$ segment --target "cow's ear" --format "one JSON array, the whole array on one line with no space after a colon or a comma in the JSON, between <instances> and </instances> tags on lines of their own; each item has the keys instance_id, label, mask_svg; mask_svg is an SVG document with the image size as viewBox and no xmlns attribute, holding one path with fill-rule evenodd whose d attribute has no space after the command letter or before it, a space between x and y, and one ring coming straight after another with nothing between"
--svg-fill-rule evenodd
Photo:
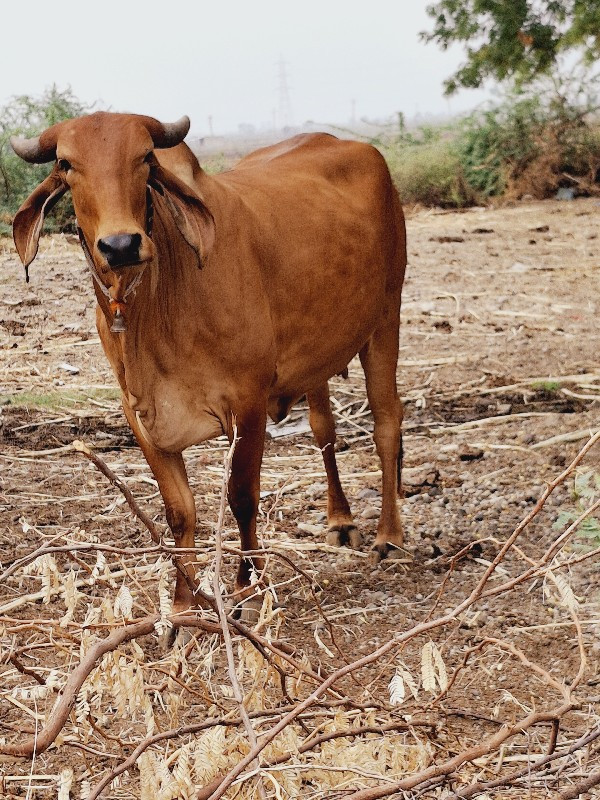
<instances>
[{"instance_id":1,"label":"cow's ear","mask_svg":"<svg viewBox=\"0 0 600 800\"><path fill-rule=\"evenodd\" d=\"M212 249L215 237L215 223L212 214L192 188L178 178L174 174L155 163L152 168L149 185L160 193L174 222L184 239L194 251L198 259L198 266L202 267L204 260Z\"/></svg>"},{"instance_id":2,"label":"cow's ear","mask_svg":"<svg viewBox=\"0 0 600 800\"><path fill-rule=\"evenodd\" d=\"M28 280L27 268L37 254L39 242L45 216L67 190L68 186L62 181L55 168L51 174L39 185L20 207L13 220L13 237L20 258L25 268Z\"/></svg>"}]
</instances>

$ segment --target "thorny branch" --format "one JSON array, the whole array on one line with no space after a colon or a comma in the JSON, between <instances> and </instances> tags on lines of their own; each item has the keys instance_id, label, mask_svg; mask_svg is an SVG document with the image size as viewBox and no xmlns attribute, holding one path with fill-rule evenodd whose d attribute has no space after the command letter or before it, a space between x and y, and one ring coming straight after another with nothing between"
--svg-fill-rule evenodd
<instances>
[{"instance_id":1,"label":"thorny branch","mask_svg":"<svg viewBox=\"0 0 600 800\"><path fill-rule=\"evenodd\" d=\"M234 767L197 790L198 799L217 800L232 786L276 765L293 760L297 756L293 753L270 760L257 769L252 766L266 747L293 723L340 704L350 709L360 705L334 688L346 675L355 675L387 654L400 652L416 638L456 623L464 613L482 599L507 593L528 580L574 562L570 559L559 564L553 561L582 520L595 511L597 504L591 506L550 545L540 558L519 574L490 588L488 582L528 524L538 515L553 490L565 481L600 438L600 430L586 444L565 470L549 484L535 505L500 547L496 555L467 596L453 608L434 618L432 613L426 620L395 636L367 654L327 674L296 658L294 650L282 642L274 642L227 615L221 594L220 575L223 549L221 541L228 469L235 442L226 458L216 539L214 597L207 596L194 586L195 590L217 615L217 620L210 618L210 611L169 616L174 627L197 627L209 634L217 633L225 643L230 680L238 707L238 715L206 720L151 736L141 741L129 756L100 780L92 790L88 800L95 800L114 779L133 766L144 751L162 741L199 732L218 725L246 727L250 750ZM548 752L522 769L507 773L487 782L478 781L457 791L453 797L467 798L497 786L513 786L532 773L543 775L550 765L587 746L600 736L600 729L594 728L566 747L557 741L560 718L580 705L574 694L583 677L586 659L581 624L575 609L570 608L580 656L577 672L570 682L559 681L517 647L500 639L487 637L472 647L454 673L445 693L449 693L459 672L465 669L470 659L489 645L498 647L517 659L562 698L556 706L531 711L512 723L504 723L490 736L444 760L430 764L398 780L358 790L346 795L349 800L374 800L397 793L438 785L463 765L496 752L509 740L539 725L551 725L552 734ZM302 700L262 712L247 712L243 692L237 677L233 655L232 632L247 639L265 656L269 653L316 683L311 693ZM55 741L68 718L83 682L102 657L125 643L153 632L158 613L126 623L92 646L69 676L45 723L34 737L15 743L0 745L0 753L28 756L41 753ZM396 720L378 725L362 725L347 731L337 731L309 736L297 753L312 750L340 736L357 736L436 723L416 718L409 722ZM125 496L133 512L149 530L155 543L163 549L161 532L139 506L128 488L104 463L84 445L75 448L84 453ZM600 783L600 773L592 772L589 776L562 790L559 795L564 798L576 797ZM257 738L251 719L272 720L272 725ZM19 670L41 684L43 677L26 667ZM14 655L10 659L17 670L24 665ZM5 575L14 572L14 565L5 570ZM176 565L182 553L173 558Z\"/></svg>"}]
</instances>

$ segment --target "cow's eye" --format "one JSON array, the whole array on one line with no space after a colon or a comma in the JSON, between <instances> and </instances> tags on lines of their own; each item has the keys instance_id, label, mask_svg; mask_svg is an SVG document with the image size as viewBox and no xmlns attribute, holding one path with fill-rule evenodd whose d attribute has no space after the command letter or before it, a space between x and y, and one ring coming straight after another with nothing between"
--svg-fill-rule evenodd
<instances>
[{"instance_id":1,"label":"cow's eye","mask_svg":"<svg viewBox=\"0 0 600 800\"><path fill-rule=\"evenodd\" d=\"M71 163L68 160L64 159L59 159L58 162L58 167L60 171L64 172L68 172L72 167Z\"/></svg>"}]
</instances>

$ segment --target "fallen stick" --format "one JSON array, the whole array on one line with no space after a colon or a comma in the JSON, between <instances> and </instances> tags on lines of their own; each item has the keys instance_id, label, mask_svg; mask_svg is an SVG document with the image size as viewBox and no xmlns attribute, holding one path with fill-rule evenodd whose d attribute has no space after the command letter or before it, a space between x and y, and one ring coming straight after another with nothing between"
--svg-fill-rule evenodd
<instances>
[{"instance_id":1,"label":"fallen stick","mask_svg":"<svg viewBox=\"0 0 600 800\"><path fill-rule=\"evenodd\" d=\"M456 434L481 427L485 427L502 424L525 418L548 416L555 412L523 412L513 414L499 415L480 419L445 427L430 428L429 433L433 436L452 434Z\"/></svg>"},{"instance_id":2,"label":"fallen stick","mask_svg":"<svg viewBox=\"0 0 600 800\"><path fill-rule=\"evenodd\" d=\"M594 787L600 784L600 771L596 771L587 777L560 792L560 796L561 800L574 800L580 797L584 793L589 792Z\"/></svg>"},{"instance_id":3,"label":"fallen stick","mask_svg":"<svg viewBox=\"0 0 600 800\"><path fill-rule=\"evenodd\" d=\"M243 723L240 717L226 719L222 717L188 725L154 734L140 742L130 756L104 776L92 789L86 800L96 800L107 786L117 777L133 767L141 754L151 746L160 742L204 731L210 728L219 726L236 727ZM410 723L403 720L378 726L364 726L359 728L333 732L316 737L312 741L302 744L298 749L298 753L304 753L323 743L332 739L356 737L368 733L382 733L389 730L409 730L416 727L435 727L435 723L429 720L411 719ZM268 710L260 710L248 712L250 719L256 719L280 715L292 709L293 704ZM224 776L222 775L203 788L200 798L207 798L216 788ZM290 752L281 756L273 761L273 765L292 759L297 754ZM325 713L330 710L319 706L315 714ZM314 715L305 715L306 720Z\"/></svg>"},{"instance_id":4,"label":"fallen stick","mask_svg":"<svg viewBox=\"0 0 600 800\"><path fill-rule=\"evenodd\" d=\"M571 432L556 435L536 443L530 446L530 449L534 450L543 448L557 444L580 441L591 435L590 427Z\"/></svg>"},{"instance_id":5,"label":"fallen stick","mask_svg":"<svg viewBox=\"0 0 600 800\"><path fill-rule=\"evenodd\" d=\"M55 740L67 719L75 703L79 689L97 661L106 653L112 651L122 643L154 631L154 623L161 617L157 614L114 632L104 639L93 645L83 658L78 666L70 675L43 728L33 736L13 744L0 744L0 752L6 755L23 756L39 755L45 751Z\"/></svg>"},{"instance_id":6,"label":"fallen stick","mask_svg":"<svg viewBox=\"0 0 600 800\"><path fill-rule=\"evenodd\" d=\"M568 702L546 712L533 712L512 725L503 725L501 729L478 744L461 752L440 764L431 766L400 780L384 786L378 786L357 791L346 795L345 800L377 800L398 792L402 792L416 788L421 784L451 774L465 763L470 762L498 749L506 741L514 736L525 732L532 727L543 722L552 722L556 719L561 717L576 707L576 703Z\"/></svg>"},{"instance_id":7,"label":"fallen stick","mask_svg":"<svg viewBox=\"0 0 600 800\"><path fill-rule=\"evenodd\" d=\"M160 619L160 614L153 614L129 624L125 627L116 630L90 648L78 665L71 673L53 707L43 728L31 737L16 743L0 744L0 753L16 756L29 756L41 754L53 743L64 725L74 705L81 686L99 660L107 653L112 651L125 642L152 633L156 622ZM197 626L210 633L222 633L219 624L196 617L174 615L168 618L174 626Z\"/></svg>"},{"instance_id":8,"label":"fallen stick","mask_svg":"<svg viewBox=\"0 0 600 800\"><path fill-rule=\"evenodd\" d=\"M209 800L218 800L245 769L274 738L301 713L320 698L335 682L350 672L358 670L405 644L418 636L440 627L444 627L454 621L480 598L489 579L523 530L540 511L548 497L571 473L600 438L600 430L584 446L570 464L545 490L534 507L519 524L501 548L471 593L459 604L440 617L426 621L395 637L367 655L339 669L333 673L292 711L269 731L261 736L260 743L249 752L227 775ZM576 704L566 701L555 713L529 714L521 724L527 727L545 721L551 722L573 708ZM368 794L356 793L349 796L353 800L374 800L396 791L412 788L419 782L394 784L395 788L382 794ZM492 747L500 735L499 745L522 729L518 726L505 727L492 738ZM470 757L457 762L458 756L448 762L451 766L447 772L425 771L423 780L428 780L442 774L448 774ZM490 751L472 748L475 758Z\"/></svg>"},{"instance_id":9,"label":"fallen stick","mask_svg":"<svg viewBox=\"0 0 600 800\"><path fill-rule=\"evenodd\" d=\"M600 727L588 732L566 749L550 753L533 762L528 759L525 767L502 777L486 782L477 782L456 792L446 800L466 800L476 795L497 787L508 785L522 778L527 777L532 773L540 771L546 765L569 755L586 746L600 737ZM585 785L577 784L560 793L560 798L576 798L586 790ZM600 772L596 774L600 783ZM564 792L572 792L575 789L577 793L562 793ZM585 783L593 777L589 776ZM589 788L596 784L592 783Z\"/></svg>"},{"instance_id":10,"label":"fallen stick","mask_svg":"<svg viewBox=\"0 0 600 800\"><path fill-rule=\"evenodd\" d=\"M92 462L101 473L114 485L121 491L134 515L143 523L148 530L155 544L162 544L163 535L148 514L141 509L128 486L108 467L104 461L91 451L89 447L79 440L75 440L72 444L72 448L76 451L81 453Z\"/></svg>"},{"instance_id":11,"label":"fallen stick","mask_svg":"<svg viewBox=\"0 0 600 800\"><path fill-rule=\"evenodd\" d=\"M19 607L42 600L48 595L52 597L60 594L63 590L62 586L51 587L47 590L43 589L37 592L23 595L12 600L0 605L0 615L3 615ZM147 572L151 570L151 565L145 565L131 567L113 572L106 578L101 574L95 579L89 577L76 580L73 585L77 588L93 585L94 581L111 581L116 579L125 577L131 572Z\"/></svg>"}]
</instances>

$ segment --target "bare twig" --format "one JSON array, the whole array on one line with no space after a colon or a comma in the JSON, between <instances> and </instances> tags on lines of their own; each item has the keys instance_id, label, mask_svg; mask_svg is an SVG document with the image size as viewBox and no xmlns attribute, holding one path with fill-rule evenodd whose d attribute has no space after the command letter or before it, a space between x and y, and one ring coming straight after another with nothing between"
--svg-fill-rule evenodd
<instances>
[{"instance_id":1,"label":"bare twig","mask_svg":"<svg viewBox=\"0 0 600 800\"><path fill-rule=\"evenodd\" d=\"M140 507L128 486L107 466L105 462L94 453L89 447L79 440L75 440L72 445L73 449L87 457L106 478L121 491L134 515L143 523L150 533L153 541L157 544L162 544L162 533L151 519Z\"/></svg>"}]
</instances>

